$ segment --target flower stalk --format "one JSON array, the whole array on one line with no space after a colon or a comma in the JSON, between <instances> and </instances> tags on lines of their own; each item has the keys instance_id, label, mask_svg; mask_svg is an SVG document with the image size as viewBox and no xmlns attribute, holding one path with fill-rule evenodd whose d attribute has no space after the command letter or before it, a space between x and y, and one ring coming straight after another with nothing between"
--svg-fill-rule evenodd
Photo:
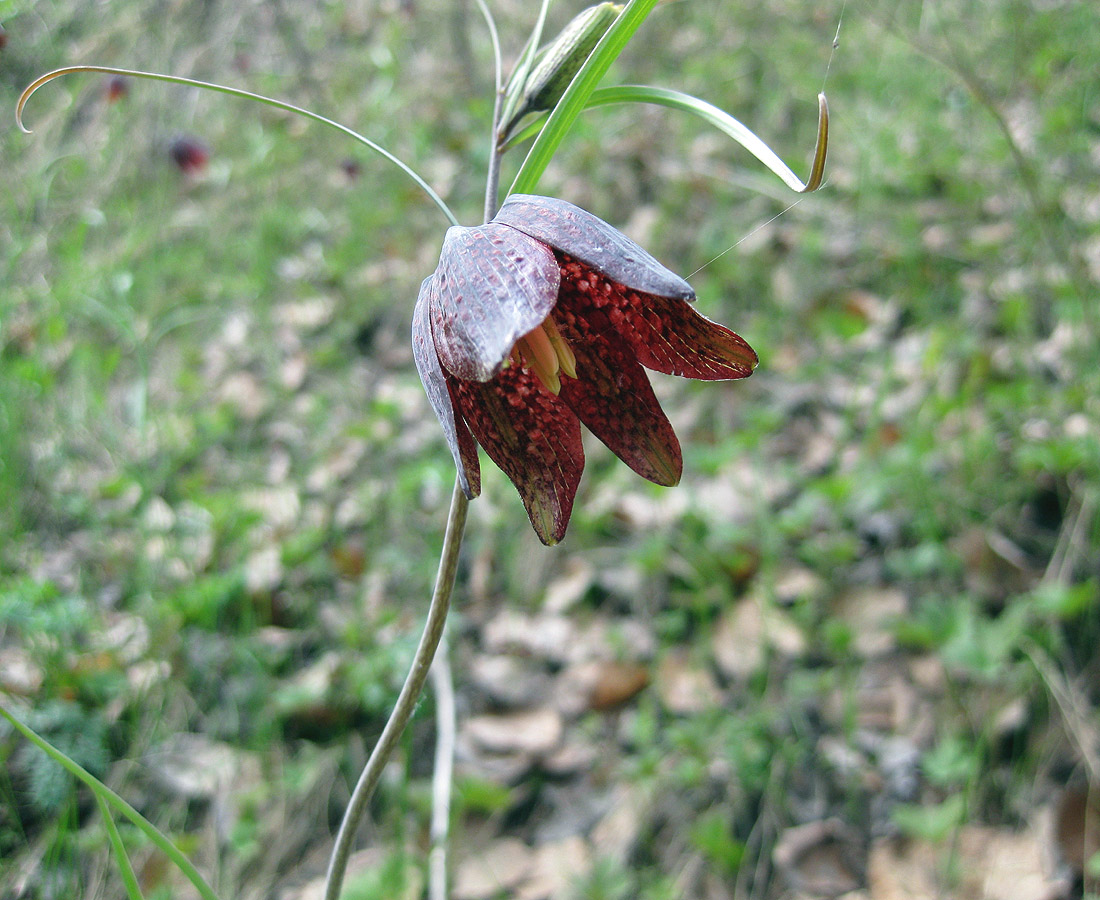
<instances>
[{"instance_id":1,"label":"flower stalk","mask_svg":"<svg viewBox=\"0 0 1100 900\"><path fill-rule=\"evenodd\" d=\"M323 900L337 900L340 895L356 832L383 771L419 700L437 648L443 634L457 571L460 550L468 509L468 501L457 480L452 494L442 552L426 623L409 672L394 709L357 782L337 835L330 861Z\"/></svg>"}]
</instances>

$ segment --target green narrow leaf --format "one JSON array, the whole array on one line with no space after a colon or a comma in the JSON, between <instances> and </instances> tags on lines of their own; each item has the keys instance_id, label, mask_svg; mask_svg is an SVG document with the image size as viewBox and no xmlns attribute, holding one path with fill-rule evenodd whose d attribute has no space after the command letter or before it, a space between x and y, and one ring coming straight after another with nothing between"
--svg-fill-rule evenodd
<instances>
[{"instance_id":1,"label":"green narrow leaf","mask_svg":"<svg viewBox=\"0 0 1100 900\"><path fill-rule=\"evenodd\" d=\"M218 900L217 895L190 861L174 844L171 840L114 791L27 726L5 707L0 705L0 715L27 739L91 789L97 798L103 801L139 828L156 846L162 850L193 885L204 900Z\"/></svg>"},{"instance_id":2,"label":"green narrow leaf","mask_svg":"<svg viewBox=\"0 0 1100 900\"><path fill-rule=\"evenodd\" d=\"M651 86L623 85L597 90L588 100L588 107L632 102L655 104L693 114L729 136L747 150L787 184L794 192L805 193L815 191L821 186L827 153L829 116L825 94L819 94L819 122L817 143L810 174L806 182L801 181L767 144L740 121L707 101L670 89Z\"/></svg>"},{"instance_id":3,"label":"green narrow leaf","mask_svg":"<svg viewBox=\"0 0 1100 900\"><path fill-rule=\"evenodd\" d=\"M806 182L801 181L767 144L743 123L714 105L693 96L669 89L650 86L623 85L597 89L587 100L585 109L624 103L646 103L660 105L695 115L727 135L751 153L795 192L806 193L819 189L822 184L828 144L829 115L825 95L819 95L819 119L818 138L810 174ZM547 120L543 118L531 123L511 138L508 146L513 146L537 134Z\"/></svg>"},{"instance_id":4,"label":"green narrow leaf","mask_svg":"<svg viewBox=\"0 0 1100 900\"><path fill-rule=\"evenodd\" d=\"M574 78L547 120L545 125L523 163L508 193L534 193L540 179L554 154L603 76L656 5L657 0L632 0L608 30Z\"/></svg>"},{"instance_id":5,"label":"green narrow leaf","mask_svg":"<svg viewBox=\"0 0 1100 900\"><path fill-rule=\"evenodd\" d=\"M105 799L97 791L96 800L108 833L108 837L114 850L129 900L143 900L143 895L124 844L113 818L111 811Z\"/></svg>"}]
</instances>

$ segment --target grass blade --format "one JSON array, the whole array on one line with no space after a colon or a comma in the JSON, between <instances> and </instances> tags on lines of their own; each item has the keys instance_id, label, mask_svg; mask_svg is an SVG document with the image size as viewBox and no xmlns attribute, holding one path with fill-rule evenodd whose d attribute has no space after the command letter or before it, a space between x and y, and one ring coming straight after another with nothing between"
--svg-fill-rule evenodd
<instances>
[{"instance_id":1,"label":"grass blade","mask_svg":"<svg viewBox=\"0 0 1100 900\"><path fill-rule=\"evenodd\" d=\"M92 790L97 799L104 802L139 828L157 847L163 851L198 891L203 900L218 900L217 895L190 861L174 844L171 840L114 791L19 720L6 707L0 706L0 715L12 724L15 729Z\"/></svg>"},{"instance_id":2,"label":"grass blade","mask_svg":"<svg viewBox=\"0 0 1100 900\"><path fill-rule=\"evenodd\" d=\"M795 192L808 193L816 190L822 185L828 145L829 114L825 94L818 94L819 114L818 134L811 171L806 182L801 181L767 144L740 121L707 101L670 89L651 86L623 85L597 90L588 100L588 107L633 102L661 105L695 115L726 134L747 150L779 177Z\"/></svg>"},{"instance_id":3,"label":"grass blade","mask_svg":"<svg viewBox=\"0 0 1100 900\"><path fill-rule=\"evenodd\" d=\"M115 852L122 878L125 885L129 900L143 900L142 892L125 847L107 802L101 794L96 793L96 800L107 830L109 839Z\"/></svg>"},{"instance_id":4,"label":"grass blade","mask_svg":"<svg viewBox=\"0 0 1100 900\"><path fill-rule=\"evenodd\" d=\"M522 94L522 88L531 69L540 44L550 0L542 0L538 17L534 28L506 85L502 88L505 92L505 100L501 114L501 122L509 121ZM500 137L498 133L497 138L499 144Z\"/></svg>"},{"instance_id":5,"label":"grass blade","mask_svg":"<svg viewBox=\"0 0 1100 900\"><path fill-rule=\"evenodd\" d=\"M647 103L665 106L695 115L726 134L751 153L781 179L792 191L809 194L822 186L828 146L829 114L825 94L819 94L819 121L816 147L810 173L806 181L801 181L767 144L743 123L714 105L693 96L669 89L650 86L623 85L597 89L587 100L586 109L622 103ZM546 116L531 123L511 138L508 147L517 144L532 137L542 129L546 120Z\"/></svg>"}]
</instances>

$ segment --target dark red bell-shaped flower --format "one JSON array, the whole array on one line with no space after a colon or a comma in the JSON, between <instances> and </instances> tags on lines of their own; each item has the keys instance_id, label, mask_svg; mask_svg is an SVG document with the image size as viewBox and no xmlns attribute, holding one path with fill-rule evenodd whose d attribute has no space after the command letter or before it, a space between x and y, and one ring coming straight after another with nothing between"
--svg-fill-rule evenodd
<instances>
[{"instance_id":1,"label":"dark red bell-shaped flower","mask_svg":"<svg viewBox=\"0 0 1100 900\"><path fill-rule=\"evenodd\" d=\"M437 270L423 282L413 314L413 350L418 370L456 461L463 490L470 499L481 491L477 443L517 486L535 530L545 544L557 543L565 533L584 462L579 424L584 424L638 474L660 485L676 485L683 469L679 444L642 368L708 381L750 376L758 357L741 337L693 310L693 289L631 240L600 219L563 200L513 194L490 224L448 229Z\"/></svg>"},{"instance_id":2,"label":"dark red bell-shaped flower","mask_svg":"<svg viewBox=\"0 0 1100 900\"><path fill-rule=\"evenodd\" d=\"M186 135L179 135L173 139L169 147L169 154L175 164L185 175L193 177L199 175L206 167L210 158L210 148L205 142L198 138Z\"/></svg>"},{"instance_id":3,"label":"dark red bell-shaped flower","mask_svg":"<svg viewBox=\"0 0 1100 900\"><path fill-rule=\"evenodd\" d=\"M113 103L120 101L127 97L129 92L129 82L127 78L119 75L115 75L108 80L105 90L105 95L108 102Z\"/></svg>"}]
</instances>

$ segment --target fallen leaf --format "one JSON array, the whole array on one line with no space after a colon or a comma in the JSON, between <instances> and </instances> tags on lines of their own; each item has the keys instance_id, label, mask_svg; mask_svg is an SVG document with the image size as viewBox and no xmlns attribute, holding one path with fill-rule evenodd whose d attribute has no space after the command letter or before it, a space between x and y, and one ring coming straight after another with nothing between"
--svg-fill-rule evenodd
<instances>
[{"instance_id":1,"label":"fallen leaf","mask_svg":"<svg viewBox=\"0 0 1100 900\"><path fill-rule=\"evenodd\" d=\"M959 841L959 855L965 862L963 878L959 888L960 897L972 896L987 900L1050 900L1062 896L1061 887L1047 870L1040 842L1032 831L1021 832L977 826L962 828Z\"/></svg>"},{"instance_id":2,"label":"fallen leaf","mask_svg":"<svg viewBox=\"0 0 1100 900\"><path fill-rule=\"evenodd\" d=\"M1055 841L1059 856L1079 877L1084 873L1086 861L1100 852L1100 792L1094 787L1091 792L1086 784L1067 788L1059 799L1055 815Z\"/></svg>"},{"instance_id":3,"label":"fallen leaf","mask_svg":"<svg viewBox=\"0 0 1100 900\"><path fill-rule=\"evenodd\" d=\"M794 889L814 897L831 898L853 891L861 886L864 863L864 852L859 834L836 819L827 819L789 828L782 832L773 851L773 859L778 871Z\"/></svg>"},{"instance_id":4,"label":"fallen leaf","mask_svg":"<svg viewBox=\"0 0 1100 900\"><path fill-rule=\"evenodd\" d=\"M881 838L873 844L869 855L867 873L868 890L872 900L950 900L943 891L937 876L938 861L934 847L924 842L911 841L901 838Z\"/></svg>"},{"instance_id":5,"label":"fallen leaf","mask_svg":"<svg viewBox=\"0 0 1100 900\"><path fill-rule=\"evenodd\" d=\"M694 714L721 704L721 693L710 671L692 665L686 653L673 652L666 655L659 664L656 679L658 693L665 708L676 714Z\"/></svg>"},{"instance_id":6,"label":"fallen leaf","mask_svg":"<svg viewBox=\"0 0 1100 900\"><path fill-rule=\"evenodd\" d=\"M245 562L244 567L245 585L250 594L259 595L268 593L275 589L282 581L284 573L280 548L273 543L252 553Z\"/></svg>"},{"instance_id":7,"label":"fallen leaf","mask_svg":"<svg viewBox=\"0 0 1100 900\"><path fill-rule=\"evenodd\" d=\"M515 653L560 663L566 662L570 657L570 650L575 641L575 628L572 622L563 616L549 615L531 616L512 611L503 611L488 622L483 630L482 639L486 650L495 653Z\"/></svg>"},{"instance_id":8,"label":"fallen leaf","mask_svg":"<svg viewBox=\"0 0 1100 900\"><path fill-rule=\"evenodd\" d=\"M610 811L594 826L590 835L596 857L624 863L635 846L643 826L647 820L652 803L647 793L639 788L621 784L614 792Z\"/></svg>"},{"instance_id":9,"label":"fallen leaf","mask_svg":"<svg viewBox=\"0 0 1100 900\"><path fill-rule=\"evenodd\" d=\"M550 678L543 672L539 671L528 662L509 655L491 655L481 654L474 657L469 666L469 673L473 686L495 703L508 708L530 708L543 702L550 690Z\"/></svg>"},{"instance_id":10,"label":"fallen leaf","mask_svg":"<svg viewBox=\"0 0 1100 900\"><path fill-rule=\"evenodd\" d=\"M595 582L595 569L591 564L577 557L572 557L567 562L563 573L549 582L546 586L543 607L547 613L560 614L568 612L587 592Z\"/></svg>"},{"instance_id":11,"label":"fallen leaf","mask_svg":"<svg viewBox=\"0 0 1100 900\"><path fill-rule=\"evenodd\" d=\"M716 624L711 639L712 652L719 671L730 681L744 681L763 666L766 653L770 648L786 658L798 657L806 651L806 641L801 631L784 612L757 598L747 596L723 613Z\"/></svg>"},{"instance_id":12,"label":"fallen leaf","mask_svg":"<svg viewBox=\"0 0 1100 900\"><path fill-rule=\"evenodd\" d=\"M606 661L597 664L596 679L590 694L590 707L598 711L606 711L622 705L634 697L649 684L649 673L646 667L636 663Z\"/></svg>"},{"instance_id":13,"label":"fallen leaf","mask_svg":"<svg viewBox=\"0 0 1100 900\"><path fill-rule=\"evenodd\" d=\"M37 665L27 651L19 647L7 647L0 650L0 690L17 695L30 697L36 695L43 682L44 674L41 667Z\"/></svg>"},{"instance_id":14,"label":"fallen leaf","mask_svg":"<svg viewBox=\"0 0 1100 900\"><path fill-rule=\"evenodd\" d=\"M575 739L571 739L563 744L556 750L543 758L541 762L542 768L551 775L562 777L579 774L590 770L599 758L599 753L594 745Z\"/></svg>"},{"instance_id":15,"label":"fallen leaf","mask_svg":"<svg viewBox=\"0 0 1100 900\"><path fill-rule=\"evenodd\" d=\"M799 567L795 567L781 572L776 578L774 589L776 601L784 605L791 605L797 602L811 602L819 600L824 595L826 586L824 580L810 569Z\"/></svg>"},{"instance_id":16,"label":"fallen leaf","mask_svg":"<svg viewBox=\"0 0 1100 900\"><path fill-rule=\"evenodd\" d=\"M853 649L864 658L879 656L892 652L896 648L895 623L908 613L908 599L904 592L897 588L883 587L865 587L856 589L840 597L834 611L837 618L851 626L853 635Z\"/></svg>"},{"instance_id":17,"label":"fallen leaf","mask_svg":"<svg viewBox=\"0 0 1100 900\"><path fill-rule=\"evenodd\" d=\"M463 736L481 750L499 754L517 753L538 756L549 753L558 747L563 737L564 727L561 715L553 709L544 708L532 711L497 715L493 714L476 716L466 721L462 727Z\"/></svg>"},{"instance_id":18,"label":"fallen leaf","mask_svg":"<svg viewBox=\"0 0 1100 900\"><path fill-rule=\"evenodd\" d=\"M454 900L487 900L504 892L510 892L523 882L531 871L535 861L533 851L522 842L512 838L506 838L495 842L483 851L470 856L460 862L456 869L451 895Z\"/></svg>"},{"instance_id":19,"label":"fallen leaf","mask_svg":"<svg viewBox=\"0 0 1100 900\"><path fill-rule=\"evenodd\" d=\"M564 897L575 882L588 874L593 865L591 849L585 840L578 836L571 836L555 842L545 844L537 848L529 876L526 882L521 885L514 895L515 900L551 900L551 898Z\"/></svg>"},{"instance_id":20,"label":"fallen leaf","mask_svg":"<svg viewBox=\"0 0 1100 900\"><path fill-rule=\"evenodd\" d=\"M937 845L925 840L881 839L872 846L868 866L868 885L872 900L1031 900L1053 900L1065 896L1067 885L1053 875L1045 864L1037 829L1021 832L984 826L965 826L948 845ZM956 883L948 877L954 859L959 875Z\"/></svg>"}]
</instances>

